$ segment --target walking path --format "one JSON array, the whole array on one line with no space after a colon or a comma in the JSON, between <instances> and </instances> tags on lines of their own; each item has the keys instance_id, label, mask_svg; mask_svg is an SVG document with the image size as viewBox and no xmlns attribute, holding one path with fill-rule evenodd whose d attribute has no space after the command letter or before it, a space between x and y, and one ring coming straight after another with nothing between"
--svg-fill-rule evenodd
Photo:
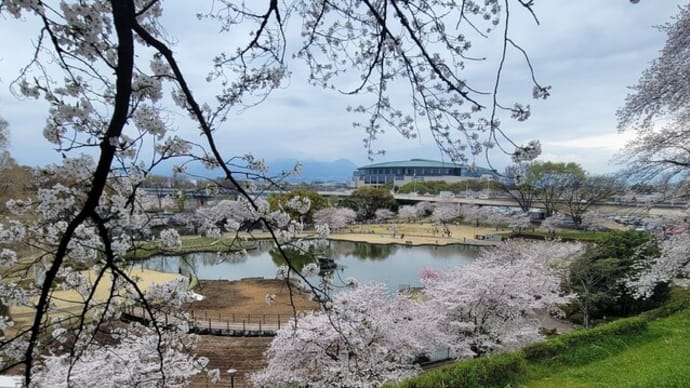
<instances>
[{"instance_id":1,"label":"walking path","mask_svg":"<svg viewBox=\"0 0 690 388\"><path fill-rule=\"evenodd\" d=\"M247 314L237 315L233 314L232 316L210 316L206 315L202 316L192 316L186 323L189 327L189 333L229 336L274 336L278 330L288 324L293 317L290 315L270 314ZM142 307L130 307L124 315L124 319L140 321L147 324L150 319L150 314ZM180 319L170 314L162 313L157 317L157 321L165 325L181 325L185 323Z\"/></svg>"},{"instance_id":2,"label":"walking path","mask_svg":"<svg viewBox=\"0 0 690 388\"><path fill-rule=\"evenodd\" d=\"M469 244L474 245L492 245L496 242L476 239L477 236L493 235L505 231L482 226L478 227L463 224L446 226L451 235L444 234L444 227L428 223L414 224L402 224L365 224L348 226L331 233L328 238L332 240L338 240L379 244L429 245ZM255 238L271 238L267 232L252 232L251 236ZM299 238L317 238L316 232L311 231L300 234ZM241 237L250 237L250 235L242 233Z\"/></svg>"}]
</instances>

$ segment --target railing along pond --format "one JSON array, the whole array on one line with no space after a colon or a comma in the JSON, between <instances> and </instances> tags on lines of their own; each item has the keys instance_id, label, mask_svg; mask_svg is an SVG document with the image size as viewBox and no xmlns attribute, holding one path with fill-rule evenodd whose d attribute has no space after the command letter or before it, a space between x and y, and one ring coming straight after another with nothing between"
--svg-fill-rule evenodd
<instances>
[{"instance_id":1,"label":"railing along pond","mask_svg":"<svg viewBox=\"0 0 690 388\"><path fill-rule=\"evenodd\" d=\"M233 314L226 316L219 314L209 314L207 310L202 313L192 311L187 322L190 333L227 336L274 336L278 330L288 324L293 317L292 315L270 314ZM145 308L138 306L130 306L125 313L125 319L139 321L145 324L150 323L150 315ZM184 323L181 319L167 312L157 311L157 319L160 324L167 325L178 325Z\"/></svg>"}]
</instances>

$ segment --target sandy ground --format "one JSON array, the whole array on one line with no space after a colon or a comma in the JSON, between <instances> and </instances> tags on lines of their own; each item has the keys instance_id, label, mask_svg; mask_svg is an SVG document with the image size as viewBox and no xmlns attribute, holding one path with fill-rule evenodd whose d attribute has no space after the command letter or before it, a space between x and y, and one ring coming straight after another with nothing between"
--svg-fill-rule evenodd
<instances>
[{"instance_id":1,"label":"sandy ground","mask_svg":"<svg viewBox=\"0 0 690 388\"><path fill-rule=\"evenodd\" d=\"M275 280L260 280L225 281L201 281L197 292L205 296L205 300L189 304L186 309L194 312L195 316L200 317L206 314L210 317L225 319L234 315L238 319L246 319L247 315L254 317L268 316L267 320L278 315L282 317L292 316L293 312L292 303L298 311L310 310L319 307L316 303L309 301L307 295L298 291L293 288L291 305L290 292L284 281ZM233 387L248 387L245 379L250 373L260 370L265 364L263 354L270 344L272 337L238 337L200 336L196 354L210 358L209 369L217 368L221 371L222 379L220 383L211 387L230 387L230 380L226 372L230 368L237 370ZM190 387L207 387L206 375L195 376ZM275 294L275 301L269 306L265 301L265 294Z\"/></svg>"},{"instance_id":2,"label":"sandy ground","mask_svg":"<svg viewBox=\"0 0 690 388\"><path fill-rule=\"evenodd\" d=\"M60 290L52 292L52 301L58 307L58 312L50 313L49 316L72 314L80 312L84 304L84 298L75 290L70 289L68 290ZM153 284L168 282L180 276L178 274L161 272L138 268L131 268L127 273L130 278L136 281L139 288L144 292ZM10 313L15 323L14 330L26 327L32 323L35 315L35 308L24 306L11 306ZM100 302L105 301L109 295L112 280L108 274L102 277L97 286L94 295L94 300ZM83 271L82 274L87 277L92 284L96 281L96 273L93 271ZM38 300L38 297L31 299L35 304Z\"/></svg>"},{"instance_id":3,"label":"sandy ground","mask_svg":"<svg viewBox=\"0 0 690 388\"><path fill-rule=\"evenodd\" d=\"M246 319L247 315L273 317L280 315L281 319L292 316L295 311L312 310L318 308L318 304L310 301L308 295L292 287L292 293L285 282L275 279L247 279L236 281L200 281L197 292L205 297L202 301L191 303L184 309L193 313L195 317L207 316L216 319L230 319L234 313L236 319ZM266 303L266 294L275 295L274 301L270 305Z\"/></svg>"},{"instance_id":4,"label":"sandy ground","mask_svg":"<svg viewBox=\"0 0 690 388\"><path fill-rule=\"evenodd\" d=\"M488 235L500 232L493 228L481 227L475 227L467 225L447 225L450 235L444 234L444 228L430 224L375 224L373 225L358 225L348 228L344 228L331 234L330 238L336 240L342 240L366 242L370 243L389 244L426 245L428 244L441 245L464 243L469 244L487 244L483 241L474 239L478 235Z\"/></svg>"},{"instance_id":5,"label":"sandy ground","mask_svg":"<svg viewBox=\"0 0 690 388\"><path fill-rule=\"evenodd\" d=\"M427 245L472 244L486 245L486 241L474 239L478 235L489 235L505 231L486 227L476 227L462 224L456 225L448 225L450 236L444 234L443 227L426 223L419 224L376 224L352 225L331 233L329 239L382 244ZM269 234L264 232L254 232L250 235L256 238L270 238ZM298 236L303 238L316 237L315 232L307 232Z\"/></svg>"},{"instance_id":6,"label":"sandy ground","mask_svg":"<svg viewBox=\"0 0 690 388\"><path fill-rule=\"evenodd\" d=\"M220 387L231 387L231 382L226 370L233 369L237 370L234 380L234 388L250 387L246 380L250 374L259 370L265 366L263 354L272 341L272 337L231 337L209 336L200 336L197 348L197 355L209 357L208 368L213 369L218 368L221 373L221 381L216 385L207 384L207 375L199 374L192 379L189 386L193 388Z\"/></svg>"}]
</instances>

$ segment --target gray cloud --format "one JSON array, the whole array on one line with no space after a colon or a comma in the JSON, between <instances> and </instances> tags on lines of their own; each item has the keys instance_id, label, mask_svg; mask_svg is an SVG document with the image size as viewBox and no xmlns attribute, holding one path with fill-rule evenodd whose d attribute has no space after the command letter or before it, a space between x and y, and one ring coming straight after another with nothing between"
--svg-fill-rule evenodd
<instances>
[{"instance_id":1,"label":"gray cloud","mask_svg":"<svg viewBox=\"0 0 690 388\"><path fill-rule=\"evenodd\" d=\"M624 0L549 0L538 2L536 10L542 25L535 26L530 16L515 12L514 29L515 38L529 53L541 83L554 85L552 98L542 102L530 101L529 74L519 53L511 53L501 92L501 101L526 101L533 105L533 116L525 124L503 119L505 128L518 143L540 138L544 146L544 159L575 161L595 172L606 172L616 168L608 162L617 146L623 146L625 138L616 139L615 109L623 103L629 85L634 84L640 73L663 45L665 36L651 27L667 22L683 1L649 1L634 5ZM350 125L358 116L345 111L346 106L359 104L358 99L306 85L306 72L295 61L291 66L292 77L286 88L278 90L260 106L233 115L218 132L218 143L228 155L251 152L267 159L296 158L329 160L347 158L358 164L368 163L366 151L361 146L364 133ZM22 163L34 165L59 160L59 155L40 137L47 110L42 103L19 101L8 92L9 84L21 66L27 63L33 50L31 25L4 20L0 28L0 36L13 38L0 40L0 114L10 122L12 134L12 153ZM218 26L208 21L197 22L188 2L165 5L168 33L179 42L175 49L197 96L206 101L213 101L213 84L206 83L205 78L211 68L210 61L219 48L229 48L238 34L230 37L217 34ZM377 160L405 159L414 157L442 158L429 133L422 130L419 139L405 140L390 128L377 144L388 151L386 156ZM488 61L468 66L467 77L489 85L496 67L495 62ZM197 135L194 124L181 117L173 117L179 132L193 137ZM487 41L475 40L478 55L489 55L497 43L495 36ZM505 156L493 155L494 166L500 169L509 161ZM398 99L406 96L405 87L391 89ZM480 157L477 164L486 164Z\"/></svg>"}]
</instances>

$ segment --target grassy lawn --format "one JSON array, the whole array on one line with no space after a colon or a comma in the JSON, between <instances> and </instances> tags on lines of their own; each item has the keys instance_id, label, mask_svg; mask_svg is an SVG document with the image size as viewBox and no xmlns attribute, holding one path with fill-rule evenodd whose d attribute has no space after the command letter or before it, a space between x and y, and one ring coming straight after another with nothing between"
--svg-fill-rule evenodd
<instances>
[{"instance_id":1,"label":"grassy lawn","mask_svg":"<svg viewBox=\"0 0 690 388\"><path fill-rule=\"evenodd\" d=\"M690 383L690 310L684 310L669 317L650 322L647 330L637 335L614 336L574 347L552 361L529 363L526 370L525 379L517 379L515 386L534 387L688 387Z\"/></svg>"},{"instance_id":2,"label":"grassy lawn","mask_svg":"<svg viewBox=\"0 0 690 388\"><path fill-rule=\"evenodd\" d=\"M220 238L220 239L201 236L181 236L182 245L181 248L173 250L163 248L159 240L141 242L137 244L135 249L130 250L128 254L130 259L144 259L158 255L179 255L188 253L205 252L218 252L237 251L239 246L245 246L247 250L254 246L251 240L238 242L234 240L234 235L228 235Z\"/></svg>"},{"instance_id":3,"label":"grassy lawn","mask_svg":"<svg viewBox=\"0 0 690 388\"><path fill-rule=\"evenodd\" d=\"M466 243L471 244L487 244L487 241L475 240L475 236L500 233L494 228L461 224L450 224L446 226L451 233L450 237L442 234L443 227L425 223L403 224L377 224L355 225L345 227L331 234L329 238L335 240L355 241L380 244L435 245L458 244ZM159 240L143 241L137 244L128 254L131 259L144 259L158 255L179 255L198 252L221 252L238 251L240 246L248 250L254 247L254 239L270 239L271 235L264 231L256 230L251 233L243 232L237 237L233 234L227 234L220 238L210 238L202 236L181 236L182 246L178 249L172 250L163 248ZM298 234L296 238L318 238L318 234L311 229Z\"/></svg>"}]
</instances>

